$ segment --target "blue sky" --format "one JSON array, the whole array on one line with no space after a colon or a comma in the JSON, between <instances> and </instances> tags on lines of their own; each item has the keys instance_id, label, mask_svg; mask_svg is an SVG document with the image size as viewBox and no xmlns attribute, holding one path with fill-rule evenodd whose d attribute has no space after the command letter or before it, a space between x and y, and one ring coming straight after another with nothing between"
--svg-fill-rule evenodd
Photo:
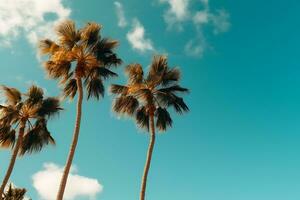
<instances>
[{"instance_id":1,"label":"blue sky","mask_svg":"<svg viewBox=\"0 0 300 200\"><path fill-rule=\"evenodd\" d=\"M147 190L147 199L244 200L298 200L300 196L300 151L299 144L300 96L299 39L300 31L299 10L300 2L295 0L285 1L181 0L154 0L144 1L136 0L118 1L102 0L78 1L62 0L47 0L39 1L8 0L0 2L0 83L25 90L28 85L35 83L46 89L48 95L59 95L59 90L55 81L46 79L37 54L35 43L39 37L52 37L51 27L56 21L72 17L80 26L91 20L103 24L103 35L120 40L118 52L124 63L139 62L146 68L150 62L152 55L160 53L168 55L170 66L180 66L183 73L182 85L191 89L191 94L185 97L191 111L183 116L174 116L174 127L158 137L154 152ZM131 119L118 119L111 111L111 97L108 93L100 102L92 101L84 102L84 111L80 139L74 162L76 168L72 174L80 175L79 180L90 183L90 190L76 192L83 195L69 198L85 200L96 194L96 199L111 200L129 200L138 198L140 182L149 138L146 134L138 130ZM64 102L65 111L57 118L51 121L49 128L57 142L56 147L48 147L38 154L24 157L18 160L11 179L16 185L28 188L28 195L34 199L42 199L33 185L45 183L65 162L71 139L75 117L75 102ZM0 178L2 179L10 156L9 151L0 149ZM118 70L120 77L106 83L122 83L125 79L123 73L124 64ZM45 188L38 188L40 193L45 193ZM136 46L132 46L131 41L135 41ZM51 191L49 185L43 184Z\"/></svg>"}]
</instances>

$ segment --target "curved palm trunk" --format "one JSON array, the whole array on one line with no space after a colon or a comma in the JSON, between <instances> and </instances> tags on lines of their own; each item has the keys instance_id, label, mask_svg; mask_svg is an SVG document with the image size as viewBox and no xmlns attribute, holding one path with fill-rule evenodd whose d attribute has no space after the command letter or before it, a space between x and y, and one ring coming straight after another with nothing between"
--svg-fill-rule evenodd
<instances>
[{"instance_id":1,"label":"curved palm trunk","mask_svg":"<svg viewBox=\"0 0 300 200\"><path fill-rule=\"evenodd\" d=\"M150 142L148 148L146 163L145 165L144 172L142 179L141 189L140 194L140 200L145 200L145 196L147 180L148 174L150 167L153 150L155 142L155 135L154 118L154 114L150 115Z\"/></svg>"},{"instance_id":2,"label":"curved palm trunk","mask_svg":"<svg viewBox=\"0 0 300 200\"><path fill-rule=\"evenodd\" d=\"M25 126L25 122L21 122L20 128L19 130L19 134L16 145L13 151L8 168L2 183L0 189L0 199L3 200L2 195L4 192L5 186L6 186L9 179L13 170L15 163L20 147L22 143L24 132Z\"/></svg>"},{"instance_id":3,"label":"curved palm trunk","mask_svg":"<svg viewBox=\"0 0 300 200\"><path fill-rule=\"evenodd\" d=\"M60 184L59 189L56 200L62 200L63 198L64 193L68 177L69 172L72 164L72 162L76 148L78 140L79 135L81 118L82 112L82 106L83 94L82 83L81 78L77 78L78 95L77 108L77 112L75 125L72 142L66 164L64 170L62 178Z\"/></svg>"}]
</instances>

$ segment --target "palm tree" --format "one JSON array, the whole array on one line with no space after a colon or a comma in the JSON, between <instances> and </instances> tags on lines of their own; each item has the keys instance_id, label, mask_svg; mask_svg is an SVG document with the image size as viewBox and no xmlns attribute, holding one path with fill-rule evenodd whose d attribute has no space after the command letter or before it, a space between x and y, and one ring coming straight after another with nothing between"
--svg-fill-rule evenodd
<instances>
[{"instance_id":1,"label":"palm tree","mask_svg":"<svg viewBox=\"0 0 300 200\"><path fill-rule=\"evenodd\" d=\"M44 98L43 90L36 86L31 86L28 90L26 94L22 95L20 91L14 88L10 88L2 85L3 94L6 99L5 105L0 105L0 147L12 148L13 150L10 162L6 173L0 188L0 192L1 196L13 170L16 159L18 155L21 156L27 153L39 152L46 145L51 144L55 144L55 142L47 128L47 122L53 115L58 114L61 109L59 99L52 97ZM23 95L26 99L22 98Z\"/></svg>"},{"instance_id":2,"label":"palm tree","mask_svg":"<svg viewBox=\"0 0 300 200\"><path fill-rule=\"evenodd\" d=\"M121 61L114 52L114 48L118 46L118 41L105 38L102 38L100 34L101 26L96 23L88 23L82 28L77 30L74 22L70 20L66 20L56 27L56 31L58 38L57 42L48 39L40 41L40 49L42 54L49 55L49 59L45 63L45 69L49 77L53 79L59 79L60 83L63 87L63 94L65 98L73 99L78 91L77 108L77 112L75 125L72 142L66 164L64 170L56 200L62 200L67 181L68 176L74 155L79 135L82 111L83 89L82 79L87 91L87 99L94 96L98 101L100 97L104 95L103 79L113 77L118 75L111 71L109 67L120 65Z\"/></svg>"},{"instance_id":3,"label":"palm tree","mask_svg":"<svg viewBox=\"0 0 300 200\"><path fill-rule=\"evenodd\" d=\"M173 107L177 113L181 114L189 110L182 98L177 95L180 93L188 92L188 89L182 87L177 84L180 78L180 72L178 68L169 68L167 61L167 57L163 56L154 56L150 69L146 77L144 77L144 73L141 64L131 64L126 67L125 71L128 76L128 83L125 85L112 85L110 91L117 96L113 103L113 110L117 113L134 117L139 127L144 128L150 132L150 141L148 149L146 162L142 179L140 196L140 200L144 200L146 188L147 178L150 166L155 140L155 127L161 131L166 131L167 128L172 126L172 120L167 108Z\"/></svg>"},{"instance_id":4,"label":"palm tree","mask_svg":"<svg viewBox=\"0 0 300 200\"><path fill-rule=\"evenodd\" d=\"M27 191L26 190L25 188L18 188L12 187L12 185L10 184L7 191L3 194L3 199L6 200L23 200L25 199L25 195Z\"/></svg>"}]
</instances>

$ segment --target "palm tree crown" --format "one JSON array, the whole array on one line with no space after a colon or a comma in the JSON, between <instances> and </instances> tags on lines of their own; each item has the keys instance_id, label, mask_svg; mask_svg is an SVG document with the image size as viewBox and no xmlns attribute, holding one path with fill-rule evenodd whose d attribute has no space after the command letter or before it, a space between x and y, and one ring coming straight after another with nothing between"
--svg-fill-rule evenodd
<instances>
[{"instance_id":1,"label":"palm tree crown","mask_svg":"<svg viewBox=\"0 0 300 200\"><path fill-rule=\"evenodd\" d=\"M151 63L149 71L145 78L141 64L131 64L127 66L125 70L128 77L128 83L125 85L111 85L110 91L117 96L113 104L113 109L116 113L123 114L135 117L137 124L142 128L149 130L149 118L152 114L156 119L156 127L161 131L165 131L167 128L172 126L172 119L167 109L172 106L177 113L181 114L189 110L182 97L179 96L180 93L188 92L188 89L182 87L178 84L180 77L180 72L178 68L169 68L167 61L167 57L163 56L154 56L152 63Z\"/></svg>"},{"instance_id":2,"label":"palm tree crown","mask_svg":"<svg viewBox=\"0 0 300 200\"><path fill-rule=\"evenodd\" d=\"M7 190L3 195L3 199L6 200L24 200L25 198L25 196L26 192L27 192L25 188L17 188L12 186L12 184L10 184Z\"/></svg>"},{"instance_id":3,"label":"palm tree crown","mask_svg":"<svg viewBox=\"0 0 300 200\"><path fill-rule=\"evenodd\" d=\"M118 41L104 38L100 35L101 25L94 23L87 23L85 27L77 30L74 22L70 20L66 20L56 27L56 33L58 37L57 42L47 39L40 41L40 52L43 54L49 55L49 59L44 65L47 73L50 78L59 79L64 88L63 91L65 97L69 97L72 99L77 94L78 87L76 79L84 79L87 92L87 98L94 97L98 99L104 95L103 79L104 79L118 75L109 69L112 66L117 66L122 62L113 51L118 45Z\"/></svg>"},{"instance_id":4,"label":"palm tree crown","mask_svg":"<svg viewBox=\"0 0 300 200\"><path fill-rule=\"evenodd\" d=\"M21 123L25 130L24 135L22 139L22 143L19 149L19 155L23 155L27 153L37 152L41 150L44 145L51 144L55 144L55 142L47 128L47 123L48 119L54 115L59 113L63 109L60 107L60 103L58 99L53 97L44 98L43 90L36 86L31 86L28 90L26 94L22 95L21 92L14 88L10 88L2 85L3 94L6 99L5 104L0 105L0 146L7 148L13 148L14 145L17 139L17 131Z\"/></svg>"}]
</instances>

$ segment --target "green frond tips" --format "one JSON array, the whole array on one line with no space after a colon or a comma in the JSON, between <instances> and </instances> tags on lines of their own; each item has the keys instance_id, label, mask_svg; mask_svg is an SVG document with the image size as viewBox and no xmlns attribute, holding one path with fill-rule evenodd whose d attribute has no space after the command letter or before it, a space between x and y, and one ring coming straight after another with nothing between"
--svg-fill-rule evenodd
<instances>
[{"instance_id":1,"label":"green frond tips","mask_svg":"<svg viewBox=\"0 0 300 200\"><path fill-rule=\"evenodd\" d=\"M34 85L32 85L28 90L28 92L26 94L27 98L26 102L30 104L31 105L37 104L38 103L42 101L43 100L43 96L44 94L43 89L38 87Z\"/></svg>"},{"instance_id":2,"label":"green frond tips","mask_svg":"<svg viewBox=\"0 0 300 200\"><path fill-rule=\"evenodd\" d=\"M76 79L72 79L68 80L64 87L63 92L63 94L64 98L69 97L71 98L69 99L73 99L75 96L77 92L77 83Z\"/></svg>"},{"instance_id":3,"label":"green frond tips","mask_svg":"<svg viewBox=\"0 0 300 200\"><path fill-rule=\"evenodd\" d=\"M143 81L143 77L144 73L141 65L139 64L131 64L127 66L126 65L125 72L128 76L128 80L129 84L131 84L142 83Z\"/></svg>"},{"instance_id":4,"label":"green frond tips","mask_svg":"<svg viewBox=\"0 0 300 200\"><path fill-rule=\"evenodd\" d=\"M136 117L135 115L136 121L137 123L140 128L145 129L148 131L149 131L149 116L147 112L145 107L143 106L139 108L138 108L136 112Z\"/></svg>"},{"instance_id":5,"label":"green frond tips","mask_svg":"<svg viewBox=\"0 0 300 200\"><path fill-rule=\"evenodd\" d=\"M128 87L126 86L119 85L113 84L110 86L110 92L113 94L119 94L126 95L128 91Z\"/></svg>"},{"instance_id":6,"label":"green frond tips","mask_svg":"<svg viewBox=\"0 0 300 200\"><path fill-rule=\"evenodd\" d=\"M21 95L20 91L14 88L10 88L5 86L1 86L3 87L1 88L3 92L3 94L6 99L6 103L9 105L15 105L20 102L22 98L21 99Z\"/></svg>"},{"instance_id":7,"label":"green frond tips","mask_svg":"<svg viewBox=\"0 0 300 200\"><path fill-rule=\"evenodd\" d=\"M7 148L12 148L14 146L16 138L15 130L12 130L10 126L2 125L0 127L0 147Z\"/></svg>"},{"instance_id":8,"label":"green frond tips","mask_svg":"<svg viewBox=\"0 0 300 200\"><path fill-rule=\"evenodd\" d=\"M60 45L64 46L65 48L70 50L75 45L78 40L79 42L80 37L76 29L75 24L72 20L65 20L65 21L59 24L55 29L59 39Z\"/></svg>"},{"instance_id":9,"label":"green frond tips","mask_svg":"<svg viewBox=\"0 0 300 200\"><path fill-rule=\"evenodd\" d=\"M94 97L98 100L99 100L100 96L104 97L104 86L102 80L99 78L89 78L85 81L88 97L87 95L87 99Z\"/></svg>"},{"instance_id":10,"label":"green frond tips","mask_svg":"<svg viewBox=\"0 0 300 200\"><path fill-rule=\"evenodd\" d=\"M113 110L117 113L130 115L131 116L135 112L139 105L139 103L137 99L131 96L121 96L116 99L115 100L113 106Z\"/></svg>"},{"instance_id":11,"label":"green frond tips","mask_svg":"<svg viewBox=\"0 0 300 200\"><path fill-rule=\"evenodd\" d=\"M32 153L41 151L44 146L50 144L55 144L55 141L48 130L46 125L47 123L47 121L45 119L41 118L36 121L33 128L27 131L25 135L23 136L23 140L19 153L20 156L24 155L26 153Z\"/></svg>"},{"instance_id":12,"label":"green frond tips","mask_svg":"<svg viewBox=\"0 0 300 200\"><path fill-rule=\"evenodd\" d=\"M156 127L161 131L165 131L167 128L172 126L172 120L168 111L164 108L158 107L156 110L155 114L156 118Z\"/></svg>"}]
</instances>

